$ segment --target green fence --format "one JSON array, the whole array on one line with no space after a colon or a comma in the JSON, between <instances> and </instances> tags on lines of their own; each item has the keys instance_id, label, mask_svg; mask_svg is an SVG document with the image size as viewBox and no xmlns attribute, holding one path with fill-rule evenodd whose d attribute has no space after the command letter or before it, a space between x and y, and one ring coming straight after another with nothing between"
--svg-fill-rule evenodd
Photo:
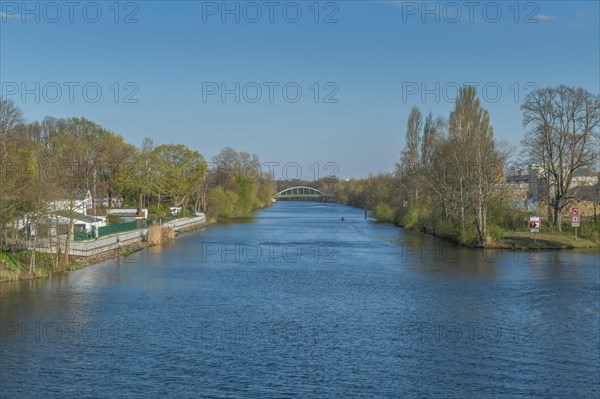
<instances>
[{"instance_id":1,"label":"green fence","mask_svg":"<svg viewBox=\"0 0 600 399\"><path fill-rule=\"evenodd\" d=\"M74 240L76 241L80 241L85 240L89 238L91 238L91 233L87 233L86 231L75 231L74 234Z\"/></svg>"},{"instance_id":2,"label":"green fence","mask_svg":"<svg viewBox=\"0 0 600 399\"><path fill-rule=\"evenodd\" d=\"M137 228L137 224L136 220L131 222L118 224L102 227L98 229L99 236L103 236L116 233L128 231L133 230Z\"/></svg>"}]
</instances>

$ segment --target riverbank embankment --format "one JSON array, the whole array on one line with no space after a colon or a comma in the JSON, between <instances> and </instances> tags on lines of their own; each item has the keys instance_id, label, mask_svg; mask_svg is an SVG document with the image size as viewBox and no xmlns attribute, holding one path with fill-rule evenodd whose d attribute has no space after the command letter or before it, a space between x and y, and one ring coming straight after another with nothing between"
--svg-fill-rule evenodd
<instances>
[{"instance_id":1,"label":"riverbank embankment","mask_svg":"<svg viewBox=\"0 0 600 399\"><path fill-rule=\"evenodd\" d=\"M50 258L55 257L56 253L63 254L67 251L64 242L57 246L43 245L35 248L36 257L39 261L39 265L33 273L29 273L29 262L33 248L29 248L28 253L20 259L15 258L10 262L1 258L0 271L0 282L44 277L52 273L75 270L113 258L123 256L127 256L150 245L157 245L164 240L174 238L179 234L197 229L210 224L205 215L202 214L194 217L177 219L147 228L138 229L130 231L117 233L93 239L69 242L68 250L69 262L62 261L57 265L51 265ZM152 234L152 230L158 230L158 234Z\"/></svg>"}]
</instances>

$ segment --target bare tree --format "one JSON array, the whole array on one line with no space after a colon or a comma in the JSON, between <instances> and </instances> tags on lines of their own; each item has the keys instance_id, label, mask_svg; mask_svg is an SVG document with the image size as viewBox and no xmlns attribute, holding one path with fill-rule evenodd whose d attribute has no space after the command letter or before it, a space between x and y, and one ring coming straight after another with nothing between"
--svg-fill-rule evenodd
<instances>
[{"instance_id":1,"label":"bare tree","mask_svg":"<svg viewBox=\"0 0 600 399\"><path fill-rule=\"evenodd\" d=\"M0 248L8 239L8 227L9 223L13 222L19 206L19 200L22 189L22 177L18 169L23 166L23 160L16 151L18 147L16 138L18 134L18 129L24 122L24 118L22 112L19 107L15 105L13 101L0 98Z\"/></svg>"},{"instance_id":2,"label":"bare tree","mask_svg":"<svg viewBox=\"0 0 600 399\"><path fill-rule=\"evenodd\" d=\"M423 137L421 141L421 164L426 165L431 161L436 144L442 137L447 124L444 118L439 116L434 119L433 115L430 111L425 121L423 129Z\"/></svg>"},{"instance_id":3,"label":"bare tree","mask_svg":"<svg viewBox=\"0 0 600 399\"><path fill-rule=\"evenodd\" d=\"M419 192L419 169L421 157L421 148L423 121L422 114L418 107L414 106L411 110L407 123L405 138L405 146L401 156L401 160L396 166L397 169L396 174L405 191L410 193L411 199L418 198Z\"/></svg>"},{"instance_id":4,"label":"bare tree","mask_svg":"<svg viewBox=\"0 0 600 399\"><path fill-rule=\"evenodd\" d=\"M422 114L418 107L414 106L411 110L407 123L405 149L402 155L402 161L403 165L409 168L414 168L419 163L420 157L420 152L421 134L423 126L423 121Z\"/></svg>"},{"instance_id":5,"label":"bare tree","mask_svg":"<svg viewBox=\"0 0 600 399\"><path fill-rule=\"evenodd\" d=\"M495 142L488 112L480 106L480 102L476 95L476 89L471 86L466 86L461 89L455 104L455 108L450 115L449 130L449 137L451 158L457 166L462 165L459 180L459 189L461 208L461 219L464 226L466 207L471 207L476 217L476 223L479 245L485 245L487 241L487 215L490 201L502 176L503 164L506 154L498 148Z\"/></svg>"},{"instance_id":6,"label":"bare tree","mask_svg":"<svg viewBox=\"0 0 600 399\"><path fill-rule=\"evenodd\" d=\"M16 106L12 100L0 98L0 134L6 135L13 131L20 125L24 124L24 118L22 112L18 106Z\"/></svg>"},{"instance_id":7,"label":"bare tree","mask_svg":"<svg viewBox=\"0 0 600 399\"><path fill-rule=\"evenodd\" d=\"M558 232L562 229L562 213L575 197L570 191L576 171L585 171L595 166L599 153L600 96L592 94L581 88L573 88L562 85L555 88L543 88L530 93L521 107L523 111L523 124L528 130L523 142L532 162L541 166L545 180L546 193L548 205L552 210L553 223Z\"/></svg>"}]
</instances>

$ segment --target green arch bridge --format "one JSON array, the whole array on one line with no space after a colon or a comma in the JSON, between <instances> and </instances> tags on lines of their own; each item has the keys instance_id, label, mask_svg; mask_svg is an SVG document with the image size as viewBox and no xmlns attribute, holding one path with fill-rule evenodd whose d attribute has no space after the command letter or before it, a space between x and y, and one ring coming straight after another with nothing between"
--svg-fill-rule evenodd
<instances>
[{"instance_id":1,"label":"green arch bridge","mask_svg":"<svg viewBox=\"0 0 600 399\"><path fill-rule=\"evenodd\" d=\"M293 186L285 189L276 194L275 198L278 199L326 199L329 195L315 188L307 186Z\"/></svg>"}]
</instances>

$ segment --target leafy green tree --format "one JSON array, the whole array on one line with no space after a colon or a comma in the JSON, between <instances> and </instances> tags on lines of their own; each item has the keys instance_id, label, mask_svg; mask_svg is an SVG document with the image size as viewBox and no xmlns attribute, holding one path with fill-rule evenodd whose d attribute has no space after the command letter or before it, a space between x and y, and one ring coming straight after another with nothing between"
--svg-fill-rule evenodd
<instances>
[{"instance_id":1,"label":"leafy green tree","mask_svg":"<svg viewBox=\"0 0 600 399\"><path fill-rule=\"evenodd\" d=\"M131 160L136 159L136 148L132 145L124 142L123 137L107 131L101 131L96 150L98 153L96 161L97 165L96 171L99 183L102 187L103 191L107 193L108 201L108 206L112 208L112 200L115 194L120 191L120 185L121 181L120 174L130 174L128 169L131 164ZM98 194L91 192L94 196Z\"/></svg>"},{"instance_id":2,"label":"leafy green tree","mask_svg":"<svg viewBox=\"0 0 600 399\"><path fill-rule=\"evenodd\" d=\"M235 216L235 208L238 201L238 197L236 193L224 189L220 186L217 186L210 194L208 200L209 204L210 216L220 218L229 218Z\"/></svg>"},{"instance_id":3,"label":"leafy green tree","mask_svg":"<svg viewBox=\"0 0 600 399\"><path fill-rule=\"evenodd\" d=\"M145 137L140 148L132 150L133 152L119 172L118 177L118 184L119 190L125 193L129 193L130 197L135 198L138 208L143 208L149 206L148 196L152 193L152 180L153 176L152 153L154 149L154 144L152 138Z\"/></svg>"},{"instance_id":4,"label":"leafy green tree","mask_svg":"<svg viewBox=\"0 0 600 399\"><path fill-rule=\"evenodd\" d=\"M236 210L241 214L246 214L250 212L253 208L255 203L255 182L246 176L238 176L235 180L237 188L237 203Z\"/></svg>"},{"instance_id":5,"label":"leafy green tree","mask_svg":"<svg viewBox=\"0 0 600 399\"><path fill-rule=\"evenodd\" d=\"M394 209L391 206L384 202L379 202L373 209L373 214L376 219L380 221L390 223L394 221L394 217L395 213Z\"/></svg>"},{"instance_id":6,"label":"leafy green tree","mask_svg":"<svg viewBox=\"0 0 600 399\"><path fill-rule=\"evenodd\" d=\"M163 194L172 200L173 205L185 205L189 199L198 189L201 185L207 170L206 163L202 155L198 152L190 149L186 146L181 144L175 145L170 144L166 145L161 145L155 148L152 153L152 161L155 172L154 177L154 187L158 194Z\"/></svg>"}]
</instances>

